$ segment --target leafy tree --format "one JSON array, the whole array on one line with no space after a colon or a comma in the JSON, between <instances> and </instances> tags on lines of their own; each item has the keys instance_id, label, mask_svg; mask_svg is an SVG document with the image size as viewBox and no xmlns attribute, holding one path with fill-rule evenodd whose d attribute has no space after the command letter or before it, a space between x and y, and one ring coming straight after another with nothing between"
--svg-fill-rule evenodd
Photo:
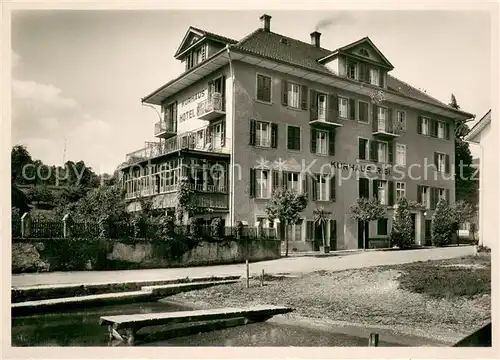
<instances>
[{"instance_id":1,"label":"leafy tree","mask_svg":"<svg viewBox=\"0 0 500 360\"><path fill-rule=\"evenodd\" d=\"M413 228L413 224L411 218L407 199L403 197L398 200L391 232L390 237L391 244L398 246L401 249L406 249L411 247L413 242L412 240Z\"/></svg>"},{"instance_id":2,"label":"leafy tree","mask_svg":"<svg viewBox=\"0 0 500 360\"><path fill-rule=\"evenodd\" d=\"M363 230L366 223L379 220L385 217L386 213L386 208L376 199L368 199L364 197L357 199L355 203L350 207L350 215L352 219L361 223ZM368 240L363 231L362 235L363 239L363 248L366 249Z\"/></svg>"},{"instance_id":3,"label":"leafy tree","mask_svg":"<svg viewBox=\"0 0 500 360\"><path fill-rule=\"evenodd\" d=\"M30 202L37 203L50 203L50 204L54 203L55 199L53 194L51 190L45 185L37 185L28 189L28 190L26 194Z\"/></svg>"},{"instance_id":4,"label":"leafy tree","mask_svg":"<svg viewBox=\"0 0 500 360\"><path fill-rule=\"evenodd\" d=\"M470 130L465 120L460 120L456 119L454 124L455 130L455 186L456 190L455 195L457 200L466 200L472 202L477 192L477 181L472 179L474 172L472 165L472 157L468 143L464 141L464 137ZM452 94L449 106L450 106L456 109L460 109L454 94Z\"/></svg>"},{"instance_id":5,"label":"leafy tree","mask_svg":"<svg viewBox=\"0 0 500 360\"><path fill-rule=\"evenodd\" d=\"M315 224L319 224L322 229L322 233L323 251L328 253L327 248L329 249L326 244L325 235L325 228L326 224L330 221L331 217L331 212L327 211L322 207L318 209L314 209L313 214L314 212L314 217L313 219Z\"/></svg>"},{"instance_id":6,"label":"leafy tree","mask_svg":"<svg viewBox=\"0 0 500 360\"><path fill-rule=\"evenodd\" d=\"M27 183L27 180L22 178L22 173L24 165L32 164L33 160L30 154L27 149L24 145L15 145L11 151L11 180L13 184L14 182L23 184Z\"/></svg>"},{"instance_id":7,"label":"leafy tree","mask_svg":"<svg viewBox=\"0 0 500 360\"><path fill-rule=\"evenodd\" d=\"M455 203L455 205L452 209L453 214L455 218L455 222L457 225L457 227L467 222L470 222L476 215L476 210L474 206L470 203L466 201L460 200ZM458 233L457 235L457 241L458 239Z\"/></svg>"},{"instance_id":8,"label":"leafy tree","mask_svg":"<svg viewBox=\"0 0 500 360\"><path fill-rule=\"evenodd\" d=\"M281 225L286 229L289 224L295 224L299 219L300 213L304 210L307 205L307 197L303 194L298 193L295 191L280 187L274 190L271 198L266 205L265 211L270 220L279 219ZM288 256L288 241L287 232L284 230L285 256Z\"/></svg>"},{"instance_id":9,"label":"leafy tree","mask_svg":"<svg viewBox=\"0 0 500 360\"><path fill-rule=\"evenodd\" d=\"M448 205L444 199L440 199L438 203L435 211L433 216L432 239L432 244L435 246L443 246L451 244L454 232L456 228L456 220L454 212Z\"/></svg>"}]
</instances>

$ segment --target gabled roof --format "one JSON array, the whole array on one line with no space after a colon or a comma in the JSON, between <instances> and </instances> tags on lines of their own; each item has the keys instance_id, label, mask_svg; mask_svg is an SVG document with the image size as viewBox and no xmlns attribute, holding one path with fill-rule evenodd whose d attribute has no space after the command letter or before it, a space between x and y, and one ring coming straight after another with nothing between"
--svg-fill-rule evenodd
<instances>
[{"instance_id":1,"label":"gabled roof","mask_svg":"<svg viewBox=\"0 0 500 360\"><path fill-rule=\"evenodd\" d=\"M491 123L491 108L470 130L468 134L464 137L465 141L476 143L480 143L479 142L476 138L487 125Z\"/></svg>"},{"instance_id":2,"label":"gabled roof","mask_svg":"<svg viewBox=\"0 0 500 360\"><path fill-rule=\"evenodd\" d=\"M217 34L210 32L191 26L190 26L186 33L177 50L174 56L176 58L182 54L186 50L194 44L186 44L186 42L192 33L200 37L197 41L197 43L203 40L207 39L211 40L225 44L236 44L237 41Z\"/></svg>"},{"instance_id":3,"label":"gabled roof","mask_svg":"<svg viewBox=\"0 0 500 360\"><path fill-rule=\"evenodd\" d=\"M390 69L392 70L394 67L378 48L374 44L369 37L365 37L335 50L326 56L318 60L318 62L323 63L329 59L339 54L340 53L345 52L363 43L367 43L381 58Z\"/></svg>"},{"instance_id":4,"label":"gabled roof","mask_svg":"<svg viewBox=\"0 0 500 360\"><path fill-rule=\"evenodd\" d=\"M229 45L229 48L244 53L290 65L332 76L338 76L325 65L317 60L325 58L333 53L331 50L315 46L309 43L305 42L259 28L246 36L237 42L237 41L196 28L190 27L183 41L185 41L190 31L194 31L200 36L208 36L220 42L224 42ZM473 117L473 115L460 110L455 109L410 85L388 74L387 81L388 90L405 97L450 110L455 113L459 113L463 116L468 116ZM206 63L220 56L224 56L225 50L221 50L203 62L185 72L177 78L170 81L141 100L144 102L149 100L155 94L161 91L184 78L201 67ZM348 49L357 45L363 42L367 42L372 46L371 40L366 37L338 49ZM373 48L380 52L377 48L373 44ZM381 53L381 58L384 58Z\"/></svg>"}]
</instances>

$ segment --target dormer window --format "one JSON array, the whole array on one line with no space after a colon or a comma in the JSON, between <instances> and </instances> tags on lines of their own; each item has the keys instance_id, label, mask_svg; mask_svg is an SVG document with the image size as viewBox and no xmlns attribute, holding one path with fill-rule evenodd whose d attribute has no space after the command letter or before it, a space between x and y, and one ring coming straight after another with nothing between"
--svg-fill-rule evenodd
<instances>
[{"instance_id":1,"label":"dormer window","mask_svg":"<svg viewBox=\"0 0 500 360\"><path fill-rule=\"evenodd\" d=\"M189 52L185 58L186 67L186 71L200 63L206 59L207 46L208 45L204 44L200 46L193 49L190 53Z\"/></svg>"},{"instance_id":2,"label":"dormer window","mask_svg":"<svg viewBox=\"0 0 500 360\"><path fill-rule=\"evenodd\" d=\"M374 68L370 69L370 84L374 85L379 86L379 78L380 80L379 70L377 69L372 69Z\"/></svg>"},{"instance_id":3,"label":"dormer window","mask_svg":"<svg viewBox=\"0 0 500 360\"><path fill-rule=\"evenodd\" d=\"M357 64L353 62L349 62L347 66L347 77L351 79L356 80L357 78Z\"/></svg>"}]
</instances>

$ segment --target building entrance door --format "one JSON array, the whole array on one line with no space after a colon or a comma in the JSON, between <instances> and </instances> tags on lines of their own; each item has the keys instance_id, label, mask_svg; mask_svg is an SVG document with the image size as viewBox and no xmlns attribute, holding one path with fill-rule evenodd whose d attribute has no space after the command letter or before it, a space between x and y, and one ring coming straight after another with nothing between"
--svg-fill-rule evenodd
<instances>
[{"instance_id":1,"label":"building entrance door","mask_svg":"<svg viewBox=\"0 0 500 360\"><path fill-rule=\"evenodd\" d=\"M363 250L364 246L363 241L368 245L369 230L369 224L365 222L363 227L363 222L358 221L358 248ZM364 237L363 235L364 232Z\"/></svg>"}]
</instances>

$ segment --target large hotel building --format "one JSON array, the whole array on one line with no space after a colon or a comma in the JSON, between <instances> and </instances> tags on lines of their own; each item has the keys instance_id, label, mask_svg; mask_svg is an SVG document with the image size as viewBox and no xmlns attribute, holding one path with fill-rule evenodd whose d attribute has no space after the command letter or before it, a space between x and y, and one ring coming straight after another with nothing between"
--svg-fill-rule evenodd
<instances>
[{"instance_id":1,"label":"large hotel building","mask_svg":"<svg viewBox=\"0 0 500 360\"><path fill-rule=\"evenodd\" d=\"M157 142L147 142L143 148L129 154L121 169L130 211L139 210L141 197L150 197L155 207L171 212L176 204L176 183L183 176L187 177L193 190L192 201L200 210L194 215L208 221L215 217L221 217L227 227L239 221L250 227L277 227L281 236L286 230L291 250L317 250L322 238L322 228L313 222L313 210L321 207L332 213L325 236L332 250L361 248L360 234L367 231L373 246L386 241L390 232L395 202L402 196L422 204L427 210L413 210L415 244L423 245L429 240L433 210L441 197L454 204L454 119L472 119L472 114L452 108L391 75L394 67L368 37L332 51L320 46L321 33L313 32L308 43L271 32L271 16L261 15L262 26L238 41L193 27L189 28L174 56L185 64L184 72L142 99L142 103L161 107L161 119L153 128ZM276 221L268 221L264 207L277 185L307 193L309 200L299 222L285 229ZM387 208L387 218L374 222L364 229L348 215L350 207L359 197L377 197Z\"/></svg>"}]
</instances>

